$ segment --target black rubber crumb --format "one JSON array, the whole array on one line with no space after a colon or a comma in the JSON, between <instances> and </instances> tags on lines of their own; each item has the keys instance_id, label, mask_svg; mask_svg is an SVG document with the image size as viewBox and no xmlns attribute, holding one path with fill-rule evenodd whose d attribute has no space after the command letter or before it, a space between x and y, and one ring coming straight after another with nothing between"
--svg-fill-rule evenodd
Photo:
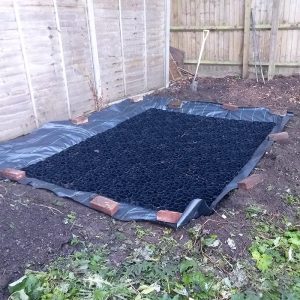
<instances>
[{"instance_id":1,"label":"black rubber crumb","mask_svg":"<svg viewBox=\"0 0 300 300\"><path fill-rule=\"evenodd\" d=\"M274 127L274 123L239 121L216 118L203 117L153 109L149 110L134 117L103 133L99 134L46 159L24 169L29 177L33 177L71 189L98 193L116 200L156 210L161 209L167 209L182 212L191 200L197 198L202 198L209 204L216 198L227 184L238 174L241 169L249 160L257 148Z\"/></svg>"}]
</instances>

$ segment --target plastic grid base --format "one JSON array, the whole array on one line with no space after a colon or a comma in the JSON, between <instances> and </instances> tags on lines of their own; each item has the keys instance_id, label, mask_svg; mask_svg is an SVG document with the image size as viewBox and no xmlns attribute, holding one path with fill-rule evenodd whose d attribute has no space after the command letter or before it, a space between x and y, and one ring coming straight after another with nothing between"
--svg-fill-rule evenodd
<instances>
[{"instance_id":1,"label":"plastic grid base","mask_svg":"<svg viewBox=\"0 0 300 300\"><path fill-rule=\"evenodd\" d=\"M257 148L271 131L275 123L239 121L191 115L154 109L150 109L122 123L111 129L103 132L31 166L24 168L28 176L75 190L93 192L118 201L156 210L170 210L182 212L192 199L199 198L204 199L208 205L220 194L223 189L238 173L251 157Z\"/></svg>"}]
</instances>

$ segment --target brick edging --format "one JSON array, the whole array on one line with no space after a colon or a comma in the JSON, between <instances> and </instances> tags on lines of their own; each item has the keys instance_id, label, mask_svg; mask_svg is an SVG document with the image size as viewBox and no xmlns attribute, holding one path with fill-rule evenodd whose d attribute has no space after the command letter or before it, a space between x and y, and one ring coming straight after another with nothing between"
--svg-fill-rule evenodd
<instances>
[{"instance_id":1,"label":"brick edging","mask_svg":"<svg viewBox=\"0 0 300 300\"><path fill-rule=\"evenodd\" d=\"M180 109L182 106L182 101L178 99L173 99L168 103L167 107L171 109Z\"/></svg>"},{"instance_id":2,"label":"brick edging","mask_svg":"<svg viewBox=\"0 0 300 300\"><path fill-rule=\"evenodd\" d=\"M289 139L289 135L288 132L281 132L277 133L273 133L268 135L268 139L275 142L282 144L288 143Z\"/></svg>"},{"instance_id":3,"label":"brick edging","mask_svg":"<svg viewBox=\"0 0 300 300\"><path fill-rule=\"evenodd\" d=\"M238 183L238 187L239 189L248 190L252 189L254 187L260 183L263 182L264 178L261 174L253 174L245 178L239 182Z\"/></svg>"},{"instance_id":4,"label":"brick edging","mask_svg":"<svg viewBox=\"0 0 300 300\"><path fill-rule=\"evenodd\" d=\"M159 221L169 223L177 223L181 217L182 214L178 212L166 210L159 210L156 215L157 221Z\"/></svg>"},{"instance_id":5,"label":"brick edging","mask_svg":"<svg viewBox=\"0 0 300 300\"><path fill-rule=\"evenodd\" d=\"M13 181L18 181L24 179L26 176L26 172L24 171L12 168L5 168L0 170L0 176Z\"/></svg>"},{"instance_id":6,"label":"brick edging","mask_svg":"<svg viewBox=\"0 0 300 300\"><path fill-rule=\"evenodd\" d=\"M236 105L229 102L230 103L223 103L222 107L224 110L235 111L239 109L240 108Z\"/></svg>"},{"instance_id":7,"label":"brick edging","mask_svg":"<svg viewBox=\"0 0 300 300\"><path fill-rule=\"evenodd\" d=\"M75 125L80 125L88 123L89 119L88 121L88 117L83 115L84 116L79 116L71 119L70 121Z\"/></svg>"},{"instance_id":8,"label":"brick edging","mask_svg":"<svg viewBox=\"0 0 300 300\"><path fill-rule=\"evenodd\" d=\"M90 203L90 207L94 209L110 216L113 216L119 209L120 204L117 202L109 198L99 195L97 195Z\"/></svg>"}]
</instances>

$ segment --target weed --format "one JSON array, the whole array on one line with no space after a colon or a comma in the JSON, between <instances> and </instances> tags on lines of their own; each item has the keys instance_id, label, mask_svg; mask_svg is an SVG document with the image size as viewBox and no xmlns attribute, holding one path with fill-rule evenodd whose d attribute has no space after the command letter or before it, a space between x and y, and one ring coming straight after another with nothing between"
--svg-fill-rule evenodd
<instances>
[{"instance_id":1,"label":"weed","mask_svg":"<svg viewBox=\"0 0 300 300\"><path fill-rule=\"evenodd\" d=\"M70 241L70 245L73 246L81 245L84 246L85 244L85 242L81 240L80 240L78 236L74 234L72 234L72 239Z\"/></svg>"},{"instance_id":2,"label":"weed","mask_svg":"<svg viewBox=\"0 0 300 300\"><path fill-rule=\"evenodd\" d=\"M248 206L246 210L246 214L248 218L252 218L266 214L266 212L262 207L255 204Z\"/></svg>"},{"instance_id":3,"label":"weed","mask_svg":"<svg viewBox=\"0 0 300 300\"><path fill-rule=\"evenodd\" d=\"M252 225L252 232L253 240L249 248L249 257L240 262L229 258L223 251L222 244L217 235L204 230L202 225L197 225L189 230L190 240L184 245L175 240L169 229L165 230L155 244L150 244L145 241L137 241L136 246L128 257L123 259L121 263L117 268L112 265L108 258L111 254L105 246L98 249L88 248L75 253L67 258L62 258L51 264L45 272L27 271L21 279L10 285L11 300L30 299L57 300L74 299L114 300L118 299L151 300L192 300L212 299L255 300L300 299L300 234L299 227L283 217L275 219L261 207L256 205L252 205L247 208L246 214ZM153 233L149 230L137 225L135 234L141 239L147 235ZM226 241L231 249L235 250L238 239L231 234ZM85 246L78 236L74 235L70 243L76 246L80 244ZM69 224L75 224L76 214L69 214L66 218ZM125 237L121 235L116 238L121 240Z\"/></svg>"},{"instance_id":4,"label":"weed","mask_svg":"<svg viewBox=\"0 0 300 300\"><path fill-rule=\"evenodd\" d=\"M300 197L295 195L289 194L287 194L283 196L283 200L288 204L294 206L299 206L300 204Z\"/></svg>"},{"instance_id":5,"label":"weed","mask_svg":"<svg viewBox=\"0 0 300 300\"><path fill-rule=\"evenodd\" d=\"M146 236L151 234L151 231L148 229L138 225L136 225L136 236L140 239L141 239Z\"/></svg>"},{"instance_id":6,"label":"weed","mask_svg":"<svg viewBox=\"0 0 300 300\"><path fill-rule=\"evenodd\" d=\"M247 265L247 270L251 276L251 286L252 290L256 291L256 295L261 295L261 298L252 298L255 299L300 299L300 232L297 227L293 227L290 223L286 226L283 224L274 224L269 220L268 216L265 216L255 223L255 238L249 250L250 253L255 263L255 268L251 265ZM237 297L232 299L253 299L246 293L239 293L239 298ZM255 293L252 291L249 295Z\"/></svg>"},{"instance_id":7,"label":"weed","mask_svg":"<svg viewBox=\"0 0 300 300\"><path fill-rule=\"evenodd\" d=\"M117 240L122 241L126 240L126 235L124 233L120 232L116 231L118 232L115 232L115 236Z\"/></svg>"},{"instance_id":8,"label":"weed","mask_svg":"<svg viewBox=\"0 0 300 300\"><path fill-rule=\"evenodd\" d=\"M166 264L163 260L155 261L129 260L118 270L114 270L109 264L107 258L107 253L104 248L102 251L97 251L90 253L84 251L75 253L66 260L61 260L49 268L47 272L39 272L29 271L20 279L16 282L10 285L11 299L94 299L147 299L151 300L160 299L191 299L213 299L218 293L218 286L212 275L207 274L201 270L200 266L196 260L186 258L171 264Z\"/></svg>"},{"instance_id":9,"label":"weed","mask_svg":"<svg viewBox=\"0 0 300 300\"><path fill-rule=\"evenodd\" d=\"M204 246L209 247L215 248L219 246L221 242L220 241L218 238L218 236L214 234L213 234L206 236L202 237L202 239L201 240Z\"/></svg>"},{"instance_id":10,"label":"weed","mask_svg":"<svg viewBox=\"0 0 300 300\"><path fill-rule=\"evenodd\" d=\"M56 206L59 207L66 207L66 203L59 200L53 200L51 203Z\"/></svg>"},{"instance_id":11,"label":"weed","mask_svg":"<svg viewBox=\"0 0 300 300\"><path fill-rule=\"evenodd\" d=\"M72 226L75 222L76 220L76 216L77 217L75 212L72 212L70 213L64 218L63 223L66 224L72 224Z\"/></svg>"}]
</instances>

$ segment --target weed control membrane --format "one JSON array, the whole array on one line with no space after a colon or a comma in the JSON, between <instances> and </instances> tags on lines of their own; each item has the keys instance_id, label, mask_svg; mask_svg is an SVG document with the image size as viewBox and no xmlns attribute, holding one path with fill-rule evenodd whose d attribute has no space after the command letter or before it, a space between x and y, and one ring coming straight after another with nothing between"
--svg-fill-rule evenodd
<instances>
[{"instance_id":1,"label":"weed control membrane","mask_svg":"<svg viewBox=\"0 0 300 300\"><path fill-rule=\"evenodd\" d=\"M168 105L171 99L158 96L148 96L136 103L126 100L89 115L89 123L77 126L68 121L50 122L28 135L0 144L0 169L8 168L25 169L27 176L18 183L51 191L61 197L66 197L91 208L91 201L98 195L109 197L119 202L118 208L112 216L116 219L125 221L136 220L146 220L154 222L161 222L156 211L164 209L183 212L177 223L167 224L177 228L202 215L212 214L218 203L232 190L236 188L239 182L250 174L272 143L266 136L270 133L281 132L293 114L289 113L282 116L274 113L268 109L256 107L241 107L233 111L226 110L220 103L184 101L180 109L171 109Z\"/></svg>"},{"instance_id":2,"label":"weed control membrane","mask_svg":"<svg viewBox=\"0 0 300 300\"><path fill-rule=\"evenodd\" d=\"M222 118L207 117L151 108L123 122L108 130L104 131L43 160L24 168L28 177L34 178L72 190L94 193L105 196L120 202L157 211L163 209L184 212L189 203L194 199L203 199L209 207L223 190L239 173L276 124L272 122L255 122Z\"/></svg>"}]
</instances>

